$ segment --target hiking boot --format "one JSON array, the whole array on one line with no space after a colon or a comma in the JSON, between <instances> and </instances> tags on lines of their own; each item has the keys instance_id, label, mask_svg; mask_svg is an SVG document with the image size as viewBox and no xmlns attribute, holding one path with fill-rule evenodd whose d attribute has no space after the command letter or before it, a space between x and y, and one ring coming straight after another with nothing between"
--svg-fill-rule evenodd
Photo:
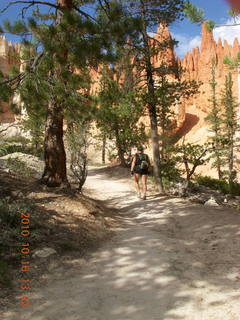
<instances>
[{"instance_id":1,"label":"hiking boot","mask_svg":"<svg viewBox=\"0 0 240 320\"><path fill-rule=\"evenodd\" d=\"M142 200L146 200L146 195L143 195Z\"/></svg>"}]
</instances>

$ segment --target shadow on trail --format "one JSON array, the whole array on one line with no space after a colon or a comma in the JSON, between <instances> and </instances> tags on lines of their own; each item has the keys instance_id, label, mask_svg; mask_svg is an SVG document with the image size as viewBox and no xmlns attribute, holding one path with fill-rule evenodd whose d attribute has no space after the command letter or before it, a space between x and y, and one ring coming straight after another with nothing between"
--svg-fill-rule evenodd
<instances>
[{"instance_id":1,"label":"shadow on trail","mask_svg":"<svg viewBox=\"0 0 240 320\"><path fill-rule=\"evenodd\" d=\"M119 165L113 165L115 166L110 166L106 167L91 169L89 170L88 175L90 177L97 175L101 176L105 178L107 177L112 179L116 180L124 178L130 177L130 168L126 168L122 167Z\"/></svg>"},{"instance_id":2,"label":"shadow on trail","mask_svg":"<svg viewBox=\"0 0 240 320\"><path fill-rule=\"evenodd\" d=\"M62 319L96 320L190 320L211 319L218 307L219 315L227 304L233 314L239 298L239 281L234 273L239 265L239 233L240 217L238 213L221 209L207 208L178 199L173 199L166 197L160 197L153 200L137 201L124 205L119 210L119 214L124 216L125 222L115 239L108 243L91 258L89 267L82 275L72 279L72 287L68 286L69 279L63 282L51 292L53 299L48 300L48 317L54 320L55 311L53 302L61 286L65 291L64 307L59 304L59 311L62 315ZM108 207L114 207L123 199L121 195L105 201ZM228 317L226 314L224 319L238 319L235 317ZM132 196L130 192L125 195L125 198Z\"/></svg>"},{"instance_id":3,"label":"shadow on trail","mask_svg":"<svg viewBox=\"0 0 240 320\"><path fill-rule=\"evenodd\" d=\"M109 306L109 319L117 320L121 319L121 313L125 312L129 319L195 319L194 315L190 316L189 312L201 312L204 320L214 314L214 310L210 311L204 318L205 310L215 306L232 305L233 315L236 299L240 297L240 244L238 240L240 233L240 217L239 212L225 208L213 208L187 202L183 200L156 195L149 197L147 201L136 200L132 202L127 200L133 195L130 191L125 193L120 190L118 195L114 195L111 199L104 201L106 206L114 208L121 206L118 210L119 214L125 218L126 227L118 236L126 246L107 251L103 269L100 276L105 279L104 286L108 285L110 290L114 292L116 296L115 302ZM129 302L122 303L116 298L129 291L135 298L128 296ZM95 172L100 179L107 173L104 169ZM186 316L177 316L183 306L187 311ZM210 294L211 289L216 292L215 296ZM204 306L200 303L204 299L206 300ZM137 292L142 292L139 298ZM202 319L199 314L196 319ZM230 319L238 319L236 310L236 318ZM218 298L217 292L221 293ZM117 268L113 266L117 263Z\"/></svg>"},{"instance_id":4,"label":"shadow on trail","mask_svg":"<svg viewBox=\"0 0 240 320\"><path fill-rule=\"evenodd\" d=\"M91 307L101 315L105 303L104 313L98 319L120 320L127 319L135 320L150 319L160 320L165 319L209 319L214 313L217 306L219 310L227 304L232 306L232 314L234 314L234 307L239 296L239 280L236 273L239 266L239 234L240 216L234 212L227 212L221 209L206 209L202 206L189 204L178 199L175 204L171 199L161 198L144 202L136 202L119 210L129 214L128 220L129 225L118 234L120 246L105 248L92 263L102 266L101 270L97 269L83 276L84 286L88 288L85 303L90 299L90 292L96 290L96 281L98 284L95 298L91 303ZM118 199L114 199L107 204L114 206ZM137 223L134 227L132 219ZM141 226L145 227L144 232ZM100 302L97 296L101 297ZM205 300L203 305L201 300Z\"/></svg>"},{"instance_id":5,"label":"shadow on trail","mask_svg":"<svg viewBox=\"0 0 240 320\"><path fill-rule=\"evenodd\" d=\"M103 202L109 208L118 208L118 215L124 217L124 222L114 238L92 255L87 266L82 268L74 278L64 278L53 287L46 289L45 296L46 302L36 308L29 318L26 312L25 319L46 319L57 320L61 314L61 320L203 320L218 319L223 316L224 320L237 320L239 316L237 307L239 299L240 271L239 265L240 257L239 236L240 216L238 212L227 209L206 207L190 203L183 200L161 196L145 201L137 200L132 192L119 183L119 192L107 188L109 180L101 181L102 192L106 197ZM97 170L98 177L94 180L103 178L102 174ZM47 317L40 317L47 308Z\"/></svg>"}]
</instances>

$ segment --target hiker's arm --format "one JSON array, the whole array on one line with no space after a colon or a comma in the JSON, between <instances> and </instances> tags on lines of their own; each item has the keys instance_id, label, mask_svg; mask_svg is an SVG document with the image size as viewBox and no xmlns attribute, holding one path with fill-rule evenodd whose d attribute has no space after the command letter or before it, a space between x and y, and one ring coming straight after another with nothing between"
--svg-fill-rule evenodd
<instances>
[{"instance_id":1,"label":"hiker's arm","mask_svg":"<svg viewBox=\"0 0 240 320\"><path fill-rule=\"evenodd\" d=\"M151 164L149 156L147 154L147 161L149 165L150 168Z\"/></svg>"},{"instance_id":2,"label":"hiker's arm","mask_svg":"<svg viewBox=\"0 0 240 320\"><path fill-rule=\"evenodd\" d=\"M136 160L136 156L134 156L132 160L131 167L131 172L133 172L135 166Z\"/></svg>"}]
</instances>

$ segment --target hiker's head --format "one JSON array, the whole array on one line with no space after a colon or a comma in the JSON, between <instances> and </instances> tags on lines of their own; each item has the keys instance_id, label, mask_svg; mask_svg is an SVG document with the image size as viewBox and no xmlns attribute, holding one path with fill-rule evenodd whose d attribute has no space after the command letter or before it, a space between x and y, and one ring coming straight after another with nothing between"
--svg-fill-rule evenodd
<instances>
[{"instance_id":1,"label":"hiker's head","mask_svg":"<svg viewBox=\"0 0 240 320\"><path fill-rule=\"evenodd\" d=\"M143 146L139 146L137 149L138 153L143 153L144 149L144 147Z\"/></svg>"}]
</instances>

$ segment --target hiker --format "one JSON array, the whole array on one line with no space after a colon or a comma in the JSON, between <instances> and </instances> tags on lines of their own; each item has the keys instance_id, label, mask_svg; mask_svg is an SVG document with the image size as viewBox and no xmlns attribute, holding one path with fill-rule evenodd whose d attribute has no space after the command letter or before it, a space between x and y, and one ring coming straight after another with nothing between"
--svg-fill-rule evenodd
<instances>
[{"instance_id":1,"label":"hiker","mask_svg":"<svg viewBox=\"0 0 240 320\"><path fill-rule=\"evenodd\" d=\"M134 178L135 186L137 194L140 199L146 200L147 184L147 180L149 172L150 165L150 161L148 155L144 153L144 149L141 145L137 148L137 152L132 159L131 168L131 173ZM141 193L141 189L139 183L141 178L142 182L142 196Z\"/></svg>"}]
</instances>

